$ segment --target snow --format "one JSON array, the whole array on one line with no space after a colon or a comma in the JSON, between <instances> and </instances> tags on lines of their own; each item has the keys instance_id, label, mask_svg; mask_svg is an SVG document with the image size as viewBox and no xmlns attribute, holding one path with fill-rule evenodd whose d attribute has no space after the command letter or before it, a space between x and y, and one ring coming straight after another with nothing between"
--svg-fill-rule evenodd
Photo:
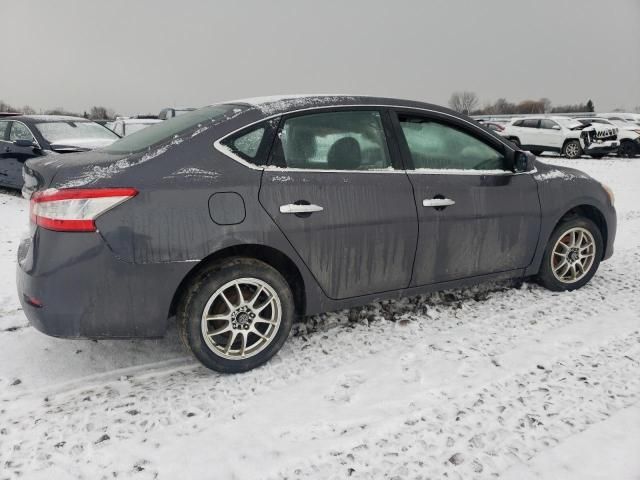
<instances>
[{"instance_id":1,"label":"snow","mask_svg":"<svg viewBox=\"0 0 640 480\"><path fill-rule=\"evenodd\" d=\"M637 194L640 166L638 159L569 160L545 157L544 161L578 168L613 188L616 195L619 227L615 253L586 288L570 293L551 293L532 283L496 283L465 289L369 304L361 308L310 317L297 326L282 351L266 366L239 376L221 375L206 370L185 353L173 328L163 340L61 340L44 336L28 326L17 301L14 282L15 255L21 233L27 227L28 203L19 196L0 191L0 416L0 478L52 479L150 478L336 478L563 479L637 479L640 472L638 457L640 432L640 211Z\"/></svg>"}]
</instances>

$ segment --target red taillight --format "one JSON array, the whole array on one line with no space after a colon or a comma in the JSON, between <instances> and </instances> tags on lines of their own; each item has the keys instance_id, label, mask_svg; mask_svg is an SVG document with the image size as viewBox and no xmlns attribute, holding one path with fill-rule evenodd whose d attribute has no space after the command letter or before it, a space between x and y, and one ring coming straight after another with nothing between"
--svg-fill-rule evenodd
<instances>
[{"instance_id":1,"label":"red taillight","mask_svg":"<svg viewBox=\"0 0 640 480\"><path fill-rule=\"evenodd\" d=\"M95 220L101 214L135 196L139 192L132 188L103 188L101 189L51 189L37 192L32 195L30 203L30 214L32 222L46 229L57 231L80 232L89 232L96 231Z\"/></svg>"}]
</instances>

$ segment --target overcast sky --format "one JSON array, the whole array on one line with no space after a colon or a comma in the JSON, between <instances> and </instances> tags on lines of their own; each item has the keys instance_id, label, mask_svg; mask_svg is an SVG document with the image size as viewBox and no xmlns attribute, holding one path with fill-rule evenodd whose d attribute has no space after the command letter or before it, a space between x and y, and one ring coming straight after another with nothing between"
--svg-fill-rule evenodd
<instances>
[{"instance_id":1,"label":"overcast sky","mask_svg":"<svg viewBox=\"0 0 640 480\"><path fill-rule=\"evenodd\" d=\"M487 0L480 1L302 0L273 1L124 0L97 1L77 0L0 0L0 35L3 53L0 62L0 99L17 106L28 104L39 110L62 106L79 112L101 104L123 114L156 113L164 106L198 106L236 98L283 93L354 93L406 98L446 104L452 91L465 89L476 92L483 103L503 96L512 101L549 97L554 104L585 102L590 97L599 111L640 106L640 0L541 0L533 1Z\"/></svg>"}]
</instances>

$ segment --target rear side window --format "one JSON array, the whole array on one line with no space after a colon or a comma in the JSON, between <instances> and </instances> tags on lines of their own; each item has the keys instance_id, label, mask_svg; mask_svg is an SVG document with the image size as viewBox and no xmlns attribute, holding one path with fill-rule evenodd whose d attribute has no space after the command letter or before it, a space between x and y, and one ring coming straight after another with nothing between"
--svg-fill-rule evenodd
<instances>
[{"instance_id":1,"label":"rear side window","mask_svg":"<svg viewBox=\"0 0 640 480\"><path fill-rule=\"evenodd\" d=\"M456 128L427 119L413 118L400 116L400 123L415 169L453 169L476 170L489 170L504 169L504 158L502 154L482 141Z\"/></svg>"},{"instance_id":2,"label":"rear side window","mask_svg":"<svg viewBox=\"0 0 640 480\"><path fill-rule=\"evenodd\" d=\"M384 169L392 166L381 117L379 112L359 110L321 113L292 117L285 120L279 133L272 160L273 165L284 167L306 169L345 170L361 170Z\"/></svg>"},{"instance_id":3,"label":"rear side window","mask_svg":"<svg viewBox=\"0 0 640 480\"><path fill-rule=\"evenodd\" d=\"M523 121L522 126L528 128L537 128L539 120L537 119L526 119L524 120Z\"/></svg>"}]
</instances>

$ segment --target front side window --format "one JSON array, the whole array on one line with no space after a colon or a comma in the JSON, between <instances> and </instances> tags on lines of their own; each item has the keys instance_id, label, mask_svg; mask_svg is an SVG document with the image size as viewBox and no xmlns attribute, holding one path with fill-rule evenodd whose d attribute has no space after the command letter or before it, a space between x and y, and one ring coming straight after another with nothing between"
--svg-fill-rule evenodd
<instances>
[{"instance_id":1,"label":"front side window","mask_svg":"<svg viewBox=\"0 0 640 480\"><path fill-rule=\"evenodd\" d=\"M30 130L22 123L13 121L11 126L9 138L9 141L14 142L17 140L32 140L33 142L34 138Z\"/></svg>"},{"instance_id":2,"label":"front side window","mask_svg":"<svg viewBox=\"0 0 640 480\"><path fill-rule=\"evenodd\" d=\"M525 119L522 124L523 127L528 128L537 128L539 120L537 119Z\"/></svg>"},{"instance_id":3,"label":"front side window","mask_svg":"<svg viewBox=\"0 0 640 480\"><path fill-rule=\"evenodd\" d=\"M493 148L473 136L455 128L429 119L425 119L399 116L400 123L415 169L453 169L476 170L489 170L504 169L504 156Z\"/></svg>"},{"instance_id":4,"label":"front side window","mask_svg":"<svg viewBox=\"0 0 640 480\"><path fill-rule=\"evenodd\" d=\"M540 128L543 129L554 129L554 127L559 128L559 126L555 121L547 119L542 119L540 122Z\"/></svg>"},{"instance_id":5,"label":"front side window","mask_svg":"<svg viewBox=\"0 0 640 480\"><path fill-rule=\"evenodd\" d=\"M321 113L298 116L287 119L281 129L272 162L274 165L292 168L338 170L360 170L385 169L391 166L391 162L380 113L376 111L363 111L359 110Z\"/></svg>"},{"instance_id":6,"label":"front side window","mask_svg":"<svg viewBox=\"0 0 640 480\"><path fill-rule=\"evenodd\" d=\"M5 141L9 140L8 139L7 129L10 122L6 121L0 121L0 140Z\"/></svg>"}]
</instances>

